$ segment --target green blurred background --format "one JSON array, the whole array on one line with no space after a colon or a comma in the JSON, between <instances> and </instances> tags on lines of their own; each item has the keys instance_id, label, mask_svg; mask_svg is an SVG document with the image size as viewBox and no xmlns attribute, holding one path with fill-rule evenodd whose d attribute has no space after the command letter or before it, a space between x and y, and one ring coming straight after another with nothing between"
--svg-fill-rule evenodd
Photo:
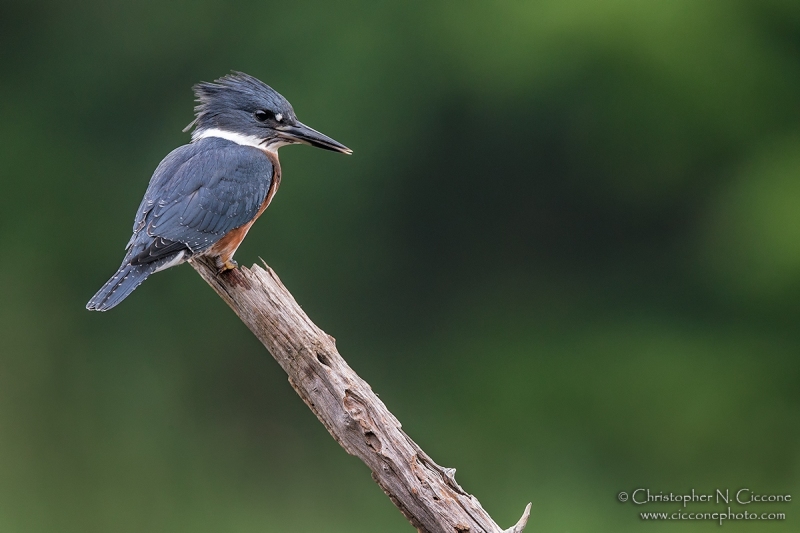
<instances>
[{"instance_id":1,"label":"green blurred background","mask_svg":"<svg viewBox=\"0 0 800 533\"><path fill-rule=\"evenodd\" d=\"M290 99L301 120L355 149L351 158L301 146L282 149L282 189L236 255L241 265L265 258L318 325L337 338L339 350L403 422L407 432L442 465L458 468L458 480L506 528L533 502L530 531L707 531L714 522L642 523L638 511L676 511L678 506L618 504L616 493L644 486L662 492L747 487L759 492L800 494L800 5L797 1L565 0L518 2L124 2L3 2L0 13L0 231L5 257L0 269L0 532L115 532L412 531L358 460L345 454L297 397L268 353L187 265L154 276L110 314L88 313L83 305L119 265L136 209L153 169L166 153L189 139L181 130L192 118L191 84L241 69L264 80ZM798 531L800 514L795 503L767 508L787 513L786 522L725 524L728 531Z\"/></svg>"}]
</instances>

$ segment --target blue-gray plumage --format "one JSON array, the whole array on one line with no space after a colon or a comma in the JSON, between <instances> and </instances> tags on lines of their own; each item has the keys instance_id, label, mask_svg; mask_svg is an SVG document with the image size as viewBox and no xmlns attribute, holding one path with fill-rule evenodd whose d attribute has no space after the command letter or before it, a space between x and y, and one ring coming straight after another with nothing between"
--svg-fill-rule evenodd
<instances>
[{"instance_id":1,"label":"blue-gray plumage","mask_svg":"<svg viewBox=\"0 0 800 533\"><path fill-rule=\"evenodd\" d=\"M251 225L267 206L276 192L281 177L277 151L281 145L301 143L350 154L348 148L299 122L290 104L279 94L259 80L243 73L235 73L210 83L202 83L193 87L199 104L196 108L196 118L187 128L194 127L191 143L175 149L157 167L138 210L124 260L116 273L87 304L87 309L105 311L117 305L152 273L181 263L198 254L214 257L220 272L235 267L232 257Z\"/></svg>"},{"instance_id":2,"label":"blue-gray plumage","mask_svg":"<svg viewBox=\"0 0 800 533\"><path fill-rule=\"evenodd\" d=\"M208 137L174 150L158 167L136 215L131 242L133 246L141 244L146 246L138 256L143 261L151 261L160 258L161 253L152 253L148 258L141 254L151 251L157 242L152 235L181 244L182 249L188 249L193 253L203 252L230 231L252 220L265 200L273 178L273 163L261 150L217 137Z\"/></svg>"}]
</instances>

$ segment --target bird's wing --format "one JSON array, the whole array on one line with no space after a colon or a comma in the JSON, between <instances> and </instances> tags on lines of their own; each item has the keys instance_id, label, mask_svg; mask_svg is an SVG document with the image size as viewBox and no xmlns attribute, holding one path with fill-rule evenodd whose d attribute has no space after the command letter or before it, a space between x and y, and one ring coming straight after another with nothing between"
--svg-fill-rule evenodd
<instances>
[{"instance_id":1,"label":"bird's wing","mask_svg":"<svg viewBox=\"0 0 800 533\"><path fill-rule=\"evenodd\" d=\"M208 138L173 150L156 169L138 211L134 225L134 233L129 244L133 264L149 263L186 249L192 254L204 251L232 230L250 222L256 215L266 198L272 179L273 167L269 158L258 149L241 145L222 139Z\"/></svg>"}]
</instances>

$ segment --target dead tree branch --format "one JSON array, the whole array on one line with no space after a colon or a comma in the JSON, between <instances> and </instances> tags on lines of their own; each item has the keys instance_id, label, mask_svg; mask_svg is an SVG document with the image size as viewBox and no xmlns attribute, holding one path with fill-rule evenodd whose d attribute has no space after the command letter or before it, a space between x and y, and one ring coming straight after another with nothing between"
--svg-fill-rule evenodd
<instances>
[{"instance_id":1,"label":"dead tree branch","mask_svg":"<svg viewBox=\"0 0 800 533\"><path fill-rule=\"evenodd\" d=\"M273 271L265 264L266 270L256 265L250 269L241 268L217 275L214 265L200 258L192 260L192 265L204 279L232 309L265 346L288 375L290 384L339 444L350 454L357 456L371 469L373 478L415 528L424 533L520 533L526 525L530 511L530 503L517 524L505 531L495 523L476 498L463 490L454 479L455 469L441 467L401 430L401 424L373 392L368 384L354 372L336 350L334 339L316 326L303 311Z\"/></svg>"}]
</instances>

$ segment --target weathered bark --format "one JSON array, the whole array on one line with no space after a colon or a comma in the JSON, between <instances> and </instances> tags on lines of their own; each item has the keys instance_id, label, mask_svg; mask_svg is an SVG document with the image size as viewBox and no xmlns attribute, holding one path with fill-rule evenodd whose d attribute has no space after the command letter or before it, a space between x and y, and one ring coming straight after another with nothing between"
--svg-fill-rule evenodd
<instances>
[{"instance_id":1,"label":"weathered bark","mask_svg":"<svg viewBox=\"0 0 800 533\"><path fill-rule=\"evenodd\" d=\"M336 350L334 339L316 326L303 311L273 271L265 264L266 270L256 265L250 269L241 268L218 275L212 262L199 258L192 260L192 265L209 285L219 294L263 344L287 373L292 386L334 438L348 453L357 456L371 469L373 478L416 529L428 533L520 533L526 525L530 510L529 503L519 523L507 530L500 528L482 507L477 499L463 490L454 479L455 470L439 466L413 441L401 429L400 423L371 389L369 385L354 372Z\"/></svg>"}]
</instances>

